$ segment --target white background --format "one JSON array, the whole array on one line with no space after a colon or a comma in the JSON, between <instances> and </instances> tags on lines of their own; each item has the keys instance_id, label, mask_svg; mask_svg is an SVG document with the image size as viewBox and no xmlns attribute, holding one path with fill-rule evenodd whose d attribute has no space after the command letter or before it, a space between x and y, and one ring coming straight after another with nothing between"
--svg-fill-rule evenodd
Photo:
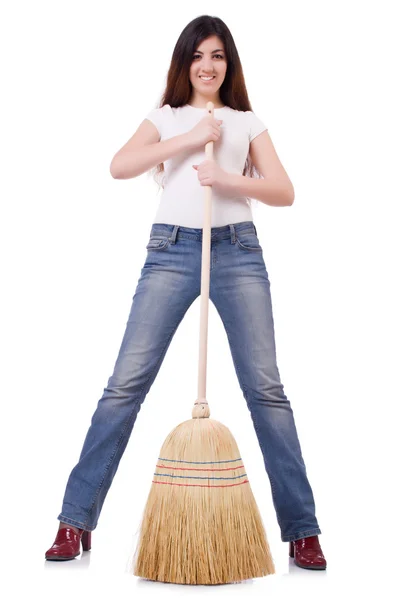
<instances>
[{"instance_id":1,"label":"white background","mask_svg":"<svg viewBox=\"0 0 397 600\"><path fill-rule=\"evenodd\" d=\"M361 589L369 591L391 581L395 532L395 475L395 364L396 326L395 245L396 161L395 25L391 2L261 0L244 5L221 2L46 1L5 3L1 10L2 91L1 98L1 247L2 455L1 536L3 587L11 583L7 598L38 591L41 598L140 597L180 594L279 597L347 597ZM293 207L276 208L254 201L254 217L271 283L279 371L292 407L322 532L319 538L329 567L324 573L296 568L281 538L262 457L246 403L240 389L221 320L210 302L207 394L212 416L229 426L237 441L264 521L276 566L276 575L234 586L192 587L147 583L125 572L125 565L137 539L137 531L160 447L171 429L189 417L197 391L199 299L193 304L176 333L158 375L144 403L92 537L92 550L72 561L57 563L43 560L55 537L66 481L78 458L94 410L113 368L146 252L145 248L160 196L148 173L131 180L113 180L108 169L112 158L161 98L174 46L185 24L203 13L221 17L230 29L237 46L253 111L263 120L296 191Z\"/></svg>"}]
</instances>

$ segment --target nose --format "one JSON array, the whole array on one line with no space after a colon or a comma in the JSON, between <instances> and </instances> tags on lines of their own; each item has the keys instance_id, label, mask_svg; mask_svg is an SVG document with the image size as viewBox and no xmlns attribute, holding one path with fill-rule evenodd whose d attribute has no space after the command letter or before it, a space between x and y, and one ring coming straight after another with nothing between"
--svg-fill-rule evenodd
<instances>
[{"instance_id":1,"label":"nose","mask_svg":"<svg viewBox=\"0 0 397 600\"><path fill-rule=\"evenodd\" d=\"M213 72L213 66L211 60L206 60L208 61L204 61L202 65L202 72L211 75Z\"/></svg>"}]
</instances>

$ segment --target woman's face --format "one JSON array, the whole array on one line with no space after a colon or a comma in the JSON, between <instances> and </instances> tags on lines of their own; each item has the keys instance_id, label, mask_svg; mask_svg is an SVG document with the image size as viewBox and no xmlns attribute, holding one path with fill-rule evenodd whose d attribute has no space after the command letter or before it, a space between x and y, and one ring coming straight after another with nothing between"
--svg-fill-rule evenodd
<instances>
[{"instance_id":1,"label":"woman's face","mask_svg":"<svg viewBox=\"0 0 397 600\"><path fill-rule=\"evenodd\" d=\"M226 56L223 43L217 36L211 36L205 40L197 47L192 59L189 76L193 89L192 95L195 101L200 100L212 101L219 98L219 90L225 78L227 67ZM202 78L202 76L210 76L211 80L207 81Z\"/></svg>"}]
</instances>

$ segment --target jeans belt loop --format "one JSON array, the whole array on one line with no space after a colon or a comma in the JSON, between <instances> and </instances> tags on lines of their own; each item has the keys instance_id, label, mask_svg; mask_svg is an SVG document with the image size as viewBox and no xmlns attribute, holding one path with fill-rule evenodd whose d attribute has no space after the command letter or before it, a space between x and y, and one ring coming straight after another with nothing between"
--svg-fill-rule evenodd
<instances>
[{"instance_id":1,"label":"jeans belt loop","mask_svg":"<svg viewBox=\"0 0 397 600\"><path fill-rule=\"evenodd\" d=\"M229 225L231 237L231 243L234 244L236 240L236 237L235 228L233 224L231 224Z\"/></svg>"},{"instance_id":2,"label":"jeans belt loop","mask_svg":"<svg viewBox=\"0 0 397 600\"><path fill-rule=\"evenodd\" d=\"M175 225L173 229L172 234L170 238L170 242L174 245L176 240L177 234L179 227L178 225Z\"/></svg>"}]
</instances>

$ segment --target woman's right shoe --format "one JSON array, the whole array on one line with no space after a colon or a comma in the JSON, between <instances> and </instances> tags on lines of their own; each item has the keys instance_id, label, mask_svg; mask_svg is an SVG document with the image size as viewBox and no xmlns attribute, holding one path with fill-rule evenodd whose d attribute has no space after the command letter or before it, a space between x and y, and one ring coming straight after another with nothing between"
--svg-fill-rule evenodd
<instances>
[{"instance_id":1,"label":"woman's right shoe","mask_svg":"<svg viewBox=\"0 0 397 600\"><path fill-rule=\"evenodd\" d=\"M326 560L324 556L319 542L318 535L315 535L290 542L289 556L293 558L296 565L302 568L317 570L325 570L327 565Z\"/></svg>"},{"instance_id":2,"label":"woman's right shoe","mask_svg":"<svg viewBox=\"0 0 397 600\"><path fill-rule=\"evenodd\" d=\"M45 554L45 558L48 560L70 560L80 555L80 542L82 543L83 551L91 550L91 532L82 529L78 529L78 534L72 527L63 527L58 530L55 541L50 549Z\"/></svg>"}]
</instances>

